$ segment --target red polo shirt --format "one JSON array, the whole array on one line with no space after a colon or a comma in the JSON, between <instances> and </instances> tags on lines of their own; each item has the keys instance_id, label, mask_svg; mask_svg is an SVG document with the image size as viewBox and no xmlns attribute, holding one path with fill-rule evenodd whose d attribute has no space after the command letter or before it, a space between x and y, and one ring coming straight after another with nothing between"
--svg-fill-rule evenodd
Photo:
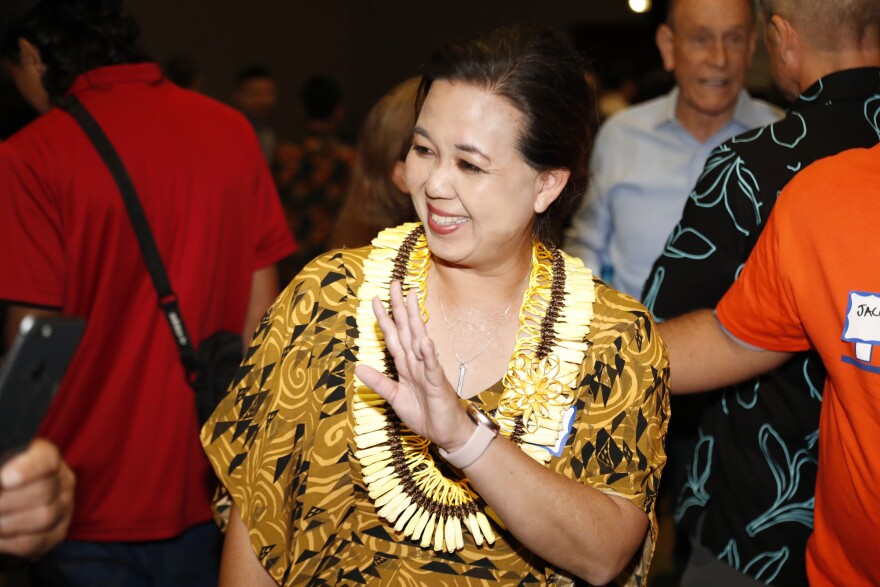
<instances>
[{"instance_id":1,"label":"red polo shirt","mask_svg":"<svg viewBox=\"0 0 880 587\"><path fill-rule=\"evenodd\" d=\"M66 113L55 108L0 146L0 299L54 307L87 320L86 334L40 433L58 444L77 476L76 506L69 539L120 541L163 539L210 519L211 476L200 445L192 390L188 387L168 324L157 307L156 296L120 195L106 167L82 131ZM183 90L164 79L157 65L147 63L99 68L78 78L71 89L98 121L118 151L135 184L193 341L198 341L220 329L242 331L254 271L275 263L295 248L250 123L232 109L206 97Z\"/></svg>"}]
</instances>

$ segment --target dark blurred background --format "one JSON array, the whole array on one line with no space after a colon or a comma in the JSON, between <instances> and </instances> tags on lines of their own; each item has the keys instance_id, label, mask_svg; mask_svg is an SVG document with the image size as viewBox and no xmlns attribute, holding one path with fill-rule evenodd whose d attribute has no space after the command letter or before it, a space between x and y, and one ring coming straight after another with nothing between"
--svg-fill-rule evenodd
<instances>
[{"instance_id":1,"label":"dark blurred background","mask_svg":"<svg viewBox=\"0 0 880 587\"><path fill-rule=\"evenodd\" d=\"M337 79L343 87L348 113L340 134L353 138L366 111L387 89L416 72L429 53L450 39L467 38L500 25L521 22L549 25L568 35L598 72L622 65L643 75L660 67L653 34L665 11L665 2L655 2L648 13L637 14L629 8L627 0L447 0L443 2L422 2L410 0L325 0L316 3L297 0L268 0L195 2L190 0L129 0L130 11L139 19L143 29L142 42L149 53L161 64L174 57L184 57L196 65L204 75L203 92L227 102L238 70L255 63L268 67L277 79L280 100L273 121L282 139L295 139L303 132L295 106L300 85L312 74L326 74ZM749 85L758 95L767 94L770 84L764 53L757 55Z\"/></svg>"},{"instance_id":2,"label":"dark blurred background","mask_svg":"<svg viewBox=\"0 0 880 587\"><path fill-rule=\"evenodd\" d=\"M584 56L600 80L617 79L623 73L637 76L641 84L640 98L650 97L668 89L654 42L654 32L666 11L666 0L654 1L646 13L639 14L630 9L628 0L447 0L439 4L406 0L325 0L316 3L297 0L214 0L210 3L187 0L126 0L129 8L142 25L142 44L153 59L165 66L171 59L181 59L196 67L202 78L202 92L229 103L237 72L255 63L267 67L276 77L280 99L271 120L282 140L294 140L302 136L302 123L296 107L300 86L310 75L323 74L335 78L342 86L348 113L339 134L352 142L366 112L384 92L407 77L417 74L419 66L433 50L450 40L467 38L501 25L521 22L552 26L567 35ZM31 116L4 79L0 91L0 138ZM760 45L747 84L754 95L775 99L764 49Z\"/></svg>"}]
</instances>

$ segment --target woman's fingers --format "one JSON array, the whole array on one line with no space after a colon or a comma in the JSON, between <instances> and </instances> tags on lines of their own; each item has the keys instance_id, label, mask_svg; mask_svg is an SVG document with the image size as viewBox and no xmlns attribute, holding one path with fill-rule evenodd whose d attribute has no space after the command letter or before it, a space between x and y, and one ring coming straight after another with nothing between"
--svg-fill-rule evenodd
<instances>
[{"instance_id":1,"label":"woman's fingers","mask_svg":"<svg viewBox=\"0 0 880 587\"><path fill-rule=\"evenodd\" d=\"M374 368L362 363L358 363L355 367L355 374L364 384L383 398L394 408L399 384Z\"/></svg>"},{"instance_id":2,"label":"woman's fingers","mask_svg":"<svg viewBox=\"0 0 880 587\"><path fill-rule=\"evenodd\" d=\"M355 368L356 375L368 387L385 399L401 420L415 432L432 439L430 422L433 414L450 414L450 400L457 400L453 388L447 380L422 317L417 292L411 292L404 297L400 282L393 282L390 289L391 316L389 316L379 298L373 298L372 307L385 338L386 348L393 358L398 377L396 382L375 369L364 364L358 364Z\"/></svg>"},{"instance_id":3,"label":"woman's fingers","mask_svg":"<svg viewBox=\"0 0 880 587\"><path fill-rule=\"evenodd\" d=\"M392 313L401 347L405 353L410 354L413 352L412 345L412 338L405 300L403 294L401 285L399 281L393 281L390 288L390 297Z\"/></svg>"},{"instance_id":4,"label":"woman's fingers","mask_svg":"<svg viewBox=\"0 0 880 587\"><path fill-rule=\"evenodd\" d=\"M429 337L422 317L417 294L413 292L404 297L400 283L395 280L390 287L390 297L392 314L390 318L378 297L373 299L373 309L380 327L385 337L386 347L394 360L400 383L404 383L418 395L422 395L427 391L426 386L437 388L450 387L435 352L433 341ZM388 400L387 394L399 392L397 383L377 372L373 373L366 372L369 379L360 378L364 383L377 391ZM383 387L377 390L374 385Z\"/></svg>"},{"instance_id":5,"label":"woman's fingers","mask_svg":"<svg viewBox=\"0 0 880 587\"><path fill-rule=\"evenodd\" d=\"M411 339L411 344L415 358L419 361L423 361L424 357L422 353L421 344L423 339L427 338L427 333L425 325L422 319L418 301L418 297L414 292L406 296L406 311Z\"/></svg>"},{"instance_id":6,"label":"woman's fingers","mask_svg":"<svg viewBox=\"0 0 880 587\"><path fill-rule=\"evenodd\" d=\"M387 313L378 295L372 299L372 308L378 324L384 336L386 348L394 356L400 356L403 352L397 332L397 328L395 322Z\"/></svg>"},{"instance_id":7,"label":"woman's fingers","mask_svg":"<svg viewBox=\"0 0 880 587\"><path fill-rule=\"evenodd\" d=\"M392 316L389 316L378 296L372 300L372 308L385 339L385 344L394 361L396 370L400 380L411 380L413 371L419 368L414 354L413 343L409 330L407 310L400 283L395 281L392 285L390 290Z\"/></svg>"},{"instance_id":8,"label":"woman's fingers","mask_svg":"<svg viewBox=\"0 0 880 587\"><path fill-rule=\"evenodd\" d=\"M443 387L452 387L447 379L441 365L432 340L426 335L420 341L420 351L423 357L426 381L432 386L440 388Z\"/></svg>"},{"instance_id":9,"label":"woman's fingers","mask_svg":"<svg viewBox=\"0 0 880 587\"><path fill-rule=\"evenodd\" d=\"M447 387L449 384L443 371L436 353L434 344L427 332L427 328L421 316L421 312L416 295L407 296L406 303L411 335L413 339L412 344L414 356L418 361L420 371L424 380L431 386L437 388Z\"/></svg>"}]
</instances>

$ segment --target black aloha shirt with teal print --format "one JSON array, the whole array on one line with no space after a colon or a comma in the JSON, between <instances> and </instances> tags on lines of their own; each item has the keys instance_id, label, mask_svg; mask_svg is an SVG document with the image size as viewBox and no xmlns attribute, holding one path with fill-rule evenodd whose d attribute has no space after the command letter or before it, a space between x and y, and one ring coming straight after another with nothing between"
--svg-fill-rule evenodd
<instances>
[{"instance_id":1,"label":"black aloha shirt with teal print","mask_svg":"<svg viewBox=\"0 0 880 587\"><path fill-rule=\"evenodd\" d=\"M805 546L813 526L813 502L818 453L818 424L824 373L818 354L800 353L775 372L721 391L700 420L699 441L674 515L702 544L735 569L773 585L806 585ZM798 171L819 159L850 149L871 147L880 141L880 68L860 68L830 74L816 82L798 98L780 122L736 136L713 151L664 250L655 263L645 287L644 303L660 320L702 308L714 308L739 273L764 226L780 191Z\"/></svg>"}]
</instances>

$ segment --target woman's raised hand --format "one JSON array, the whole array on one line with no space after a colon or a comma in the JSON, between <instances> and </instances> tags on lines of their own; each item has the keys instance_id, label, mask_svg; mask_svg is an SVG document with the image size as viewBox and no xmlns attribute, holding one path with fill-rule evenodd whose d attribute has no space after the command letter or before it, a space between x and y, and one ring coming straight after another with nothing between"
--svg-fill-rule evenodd
<instances>
[{"instance_id":1,"label":"woman's raised hand","mask_svg":"<svg viewBox=\"0 0 880 587\"><path fill-rule=\"evenodd\" d=\"M385 338L386 347L393 358L398 375L397 382L363 363L356 366L356 374L364 383L386 400L398 416L411 430L448 451L455 450L466 442L475 427L466 414L464 405L459 399L446 377L420 314L417 295L413 293L404 298L400 283L396 281L391 284L390 293L392 316L388 315L378 297L372 299L373 310Z\"/></svg>"}]
</instances>

